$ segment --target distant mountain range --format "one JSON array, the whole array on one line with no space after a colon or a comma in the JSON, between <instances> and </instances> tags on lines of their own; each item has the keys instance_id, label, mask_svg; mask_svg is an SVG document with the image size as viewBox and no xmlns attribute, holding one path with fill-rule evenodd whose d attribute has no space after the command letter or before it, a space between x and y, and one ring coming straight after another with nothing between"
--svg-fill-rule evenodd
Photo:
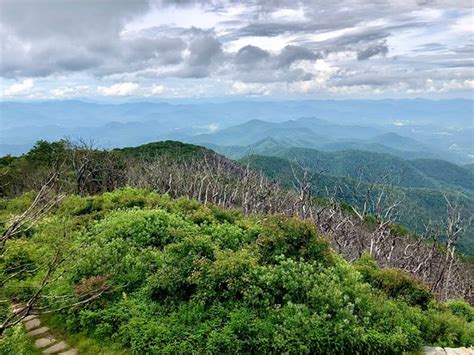
<instances>
[{"instance_id":1,"label":"distant mountain range","mask_svg":"<svg viewBox=\"0 0 474 355\"><path fill-rule=\"evenodd\" d=\"M429 135L426 128L421 135L404 136L392 126L380 125L367 126L363 125L336 124L312 116L298 119L279 122L270 122L259 120L252 120L211 133L202 134L191 137L188 141L205 146L231 158L237 159L255 169L260 170L288 187L293 187L294 181L293 171L295 167L303 167L313 174L313 191L315 195L325 197L334 193L337 199L355 205L362 205L360 192L367 188L369 183L375 183L379 189L386 189L391 199L402 199L404 208L399 211L398 222L417 232L422 232L426 224L440 221L445 218L446 210L445 196L462 204L467 217L474 214L474 171L472 164L458 165L471 160L458 149L454 150L440 144L436 134L432 135L434 144L425 138ZM460 242L460 249L470 254L474 253L474 226L470 227L467 237Z\"/></svg>"},{"instance_id":2,"label":"distant mountain range","mask_svg":"<svg viewBox=\"0 0 474 355\"><path fill-rule=\"evenodd\" d=\"M56 140L64 137L94 139L100 146L110 148L137 145L164 139L172 139L209 145L242 146L255 144L266 138L275 138L285 145L297 146L329 151L355 149L387 153L410 159L417 158L439 158L462 164L472 163L474 158L473 135L473 100L331 100L200 102L192 103L138 102L119 104L107 104L69 100L37 102L0 102L0 154L23 154L39 139Z\"/></svg>"},{"instance_id":3,"label":"distant mountain range","mask_svg":"<svg viewBox=\"0 0 474 355\"><path fill-rule=\"evenodd\" d=\"M239 158L245 155L257 153L270 147L277 150L281 146L286 146L312 148L324 151L358 150L390 154L406 159L430 158L437 159L443 159L458 163L468 162L473 159L458 151L451 150L445 145L433 145L428 142L421 142L411 137L406 137L391 131L389 127L379 126L345 125L334 124L322 119L308 117L276 123L257 120L253 120L212 133L196 135L187 139L187 141L207 146L221 153L233 158Z\"/></svg>"}]
</instances>

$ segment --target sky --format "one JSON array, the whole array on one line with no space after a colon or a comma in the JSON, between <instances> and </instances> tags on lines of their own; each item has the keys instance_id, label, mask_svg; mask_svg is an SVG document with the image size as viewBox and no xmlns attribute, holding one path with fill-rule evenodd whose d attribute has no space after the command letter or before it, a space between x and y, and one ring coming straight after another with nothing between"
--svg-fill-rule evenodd
<instances>
[{"instance_id":1,"label":"sky","mask_svg":"<svg viewBox=\"0 0 474 355\"><path fill-rule=\"evenodd\" d=\"M0 0L0 82L3 100L60 99L87 98L99 100L116 99L150 99L233 97L307 99L334 98L473 98L474 78L473 8L471 0L251 0L237 1L101 0Z\"/></svg>"}]
</instances>

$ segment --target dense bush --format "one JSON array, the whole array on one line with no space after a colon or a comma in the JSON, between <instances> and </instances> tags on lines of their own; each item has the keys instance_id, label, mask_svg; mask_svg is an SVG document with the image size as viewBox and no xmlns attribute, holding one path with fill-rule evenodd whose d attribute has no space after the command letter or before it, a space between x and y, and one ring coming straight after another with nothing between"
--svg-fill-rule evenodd
<instances>
[{"instance_id":1,"label":"dense bush","mask_svg":"<svg viewBox=\"0 0 474 355\"><path fill-rule=\"evenodd\" d=\"M397 353L418 349L423 345L434 344L454 346L474 344L473 308L456 300L445 306L437 304L425 287L400 271L379 269L370 257L364 256L354 267L330 251L328 244L310 224L280 216L244 218L237 212L225 211L185 199L174 200L144 190L124 189L94 197L68 196L56 211L39 224L32 235L11 241L6 260L13 265L31 261L39 265L50 254L67 230L68 238L62 240L62 247L74 251L74 258L60 270L63 276L46 290L51 295L78 299L100 288L108 289L102 297L84 306L65 309L61 315L69 332L82 333L94 339L112 341L136 353L282 353ZM25 291L16 291L35 284L41 273L26 278L12 279L5 287L10 296L25 297ZM11 213L12 209L7 203L0 213ZM44 298L42 305L47 307L49 298Z\"/></svg>"},{"instance_id":2,"label":"dense bush","mask_svg":"<svg viewBox=\"0 0 474 355\"><path fill-rule=\"evenodd\" d=\"M3 338L0 338L0 355L30 355L40 353L33 346L28 338L27 334L22 325L17 325L12 328L7 330Z\"/></svg>"},{"instance_id":3,"label":"dense bush","mask_svg":"<svg viewBox=\"0 0 474 355\"><path fill-rule=\"evenodd\" d=\"M469 322L474 322L474 308L472 307L464 301L462 300L452 300L447 303L448 307L453 314L464 318Z\"/></svg>"},{"instance_id":4,"label":"dense bush","mask_svg":"<svg viewBox=\"0 0 474 355\"><path fill-rule=\"evenodd\" d=\"M356 268L362 275L364 280L370 284L376 289L381 290L389 297L402 299L410 305L418 305L425 309L433 298L433 296L425 285L415 279L408 274L398 269L390 268L379 269L376 264L375 260L366 254L357 261Z\"/></svg>"}]
</instances>

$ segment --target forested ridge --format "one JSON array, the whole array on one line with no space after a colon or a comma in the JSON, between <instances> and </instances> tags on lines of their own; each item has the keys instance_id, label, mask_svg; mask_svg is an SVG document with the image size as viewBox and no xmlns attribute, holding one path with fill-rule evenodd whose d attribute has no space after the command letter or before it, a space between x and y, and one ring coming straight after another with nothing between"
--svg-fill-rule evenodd
<instances>
[{"instance_id":1,"label":"forested ridge","mask_svg":"<svg viewBox=\"0 0 474 355\"><path fill-rule=\"evenodd\" d=\"M472 262L457 254L457 246L465 230L459 206L447 199L447 235L433 227L424 234L414 234L390 220L390 201L371 206L348 205L331 198L320 199L311 192L313 183L303 166L290 168L293 184L286 186L245 164L239 164L202 147L175 142L158 142L134 148L99 151L86 143L54 142L39 142L30 152L19 158L5 157L0 160L2 251L1 267L2 299L25 303L23 311L13 315L6 302L2 302L2 351L8 353L26 341L16 321L30 313L53 314L51 322L64 325L66 333L79 334L76 346L83 350L142 353L236 352L367 353L399 353L419 349L424 345L471 346L474 342L473 277Z\"/></svg>"},{"instance_id":2,"label":"forested ridge","mask_svg":"<svg viewBox=\"0 0 474 355\"><path fill-rule=\"evenodd\" d=\"M395 222L421 234L427 224L442 221L446 213L446 198L463 206L464 219L468 220L474 213L474 190L472 186L474 180L471 170L443 161L428 159L405 160L384 154L359 151L321 152L312 149L286 148L281 150L262 152L263 155L251 155L244 157L239 161L279 181L282 185L292 188L294 179L293 168L299 166L308 170L311 174L313 195L328 198L333 197L352 205L363 205L366 191L370 185L376 186L378 190L385 190L387 194L386 198L400 203ZM470 224L466 237L459 241L459 250L472 256L474 252L474 225Z\"/></svg>"}]
</instances>

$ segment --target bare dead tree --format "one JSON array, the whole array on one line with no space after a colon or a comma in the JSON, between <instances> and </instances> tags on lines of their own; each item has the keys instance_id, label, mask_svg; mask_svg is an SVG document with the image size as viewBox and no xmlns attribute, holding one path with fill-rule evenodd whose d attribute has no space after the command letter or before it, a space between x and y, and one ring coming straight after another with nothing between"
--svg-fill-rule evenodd
<instances>
[{"instance_id":1,"label":"bare dead tree","mask_svg":"<svg viewBox=\"0 0 474 355\"><path fill-rule=\"evenodd\" d=\"M2 234L0 244L0 259L4 259L8 240L30 229L45 215L55 206L61 201L64 196L56 190L58 178L58 174L54 173L43 185L30 205L23 213L7 222L7 227ZM18 310L5 319L0 325L0 335L8 328L15 325L27 316L39 293L31 298L24 309ZM3 270L11 273L0 279L0 285L3 287L7 281L22 274L35 272L39 269L29 270L28 265L24 265L17 270ZM38 290L42 290L47 285L50 274L56 268L58 260L56 256L50 264Z\"/></svg>"},{"instance_id":2,"label":"bare dead tree","mask_svg":"<svg viewBox=\"0 0 474 355\"><path fill-rule=\"evenodd\" d=\"M317 173L314 172L306 166L305 166L296 159L290 164L293 176L293 186L296 192L298 197L297 204L297 209L299 210L299 214L300 218L305 219L309 217L313 220L312 207L313 203L312 192L312 181Z\"/></svg>"},{"instance_id":3,"label":"bare dead tree","mask_svg":"<svg viewBox=\"0 0 474 355\"><path fill-rule=\"evenodd\" d=\"M2 234L0 241L0 256L3 255L5 244L8 239L33 227L38 220L43 216L65 196L57 193L55 191L58 174L54 173L40 189L32 203L21 215L14 217L11 221L7 221L8 226Z\"/></svg>"},{"instance_id":4,"label":"bare dead tree","mask_svg":"<svg viewBox=\"0 0 474 355\"><path fill-rule=\"evenodd\" d=\"M459 240L465 233L472 222L472 216L468 218L464 218L463 213L463 209L458 200L453 201L448 198L447 194L443 194L446 204L446 242L446 249L445 264L441 270L437 285L443 282L443 299L447 300L453 273L453 269L455 265L456 257L455 251Z\"/></svg>"}]
</instances>

